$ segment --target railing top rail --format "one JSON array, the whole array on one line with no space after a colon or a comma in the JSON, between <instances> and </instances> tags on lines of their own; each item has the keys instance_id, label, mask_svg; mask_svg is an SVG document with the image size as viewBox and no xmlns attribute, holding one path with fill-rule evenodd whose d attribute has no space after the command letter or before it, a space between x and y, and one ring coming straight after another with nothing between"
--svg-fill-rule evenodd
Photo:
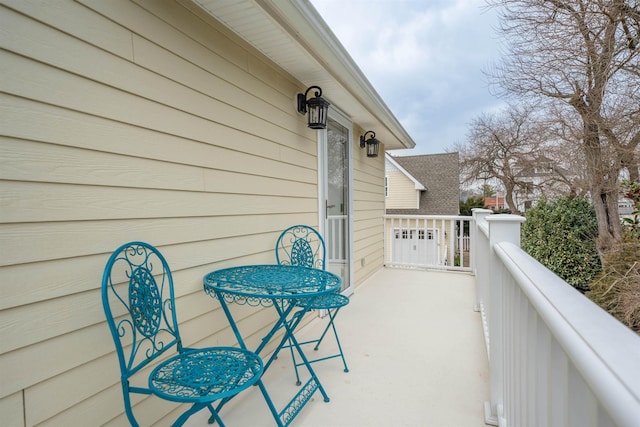
<instances>
[{"instance_id":1,"label":"railing top rail","mask_svg":"<svg viewBox=\"0 0 640 427\"><path fill-rule=\"evenodd\" d=\"M563 348L595 395L618 425L635 425L640 417L640 370L637 365L640 360L640 337L585 297L514 244L505 242L494 245L495 251L558 342Z\"/></svg>"},{"instance_id":2,"label":"railing top rail","mask_svg":"<svg viewBox=\"0 0 640 427\"><path fill-rule=\"evenodd\" d=\"M393 215L385 215L385 218L390 219L403 219L407 218L414 219L434 219L455 220L466 220L470 221L473 217L469 216L455 215L403 215L395 214Z\"/></svg>"},{"instance_id":3,"label":"railing top rail","mask_svg":"<svg viewBox=\"0 0 640 427\"><path fill-rule=\"evenodd\" d=\"M486 220L489 215L493 214L493 211L486 209L472 208L473 216L474 220L476 221L477 227L488 239L489 236L489 226L487 220Z\"/></svg>"},{"instance_id":4,"label":"railing top rail","mask_svg":"<svg viewBox=\"0 0 640 427\"><path fill-rule=\"evenodd\" d=\"M489 227L487 222L485 221L481 222L478 222L477 225L478 228L488 239L489 235Z\"/></svg>"}]
</instances>

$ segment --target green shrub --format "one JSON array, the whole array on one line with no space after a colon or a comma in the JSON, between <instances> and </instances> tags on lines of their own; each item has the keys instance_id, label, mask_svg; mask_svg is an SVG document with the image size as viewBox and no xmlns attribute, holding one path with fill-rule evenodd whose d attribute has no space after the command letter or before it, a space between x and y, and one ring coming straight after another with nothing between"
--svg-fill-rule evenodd
<instances>
[{"instance_id":1,"label":"green shrub","mask_svg":"<svg viewBox=\"0 0 640 427\"><path fill-rule=\"evenodd\" d=\"M461 216L472 216L472 208L484 208L484 198L481 196L472 196L463 201L459 201L459 211Z\"/></svg>"},{"instance_id":2,"label":"green shrub","mask_svg":"<svg viewBox=\"0 0 640 427\"><path fill-rule=\"evenodd\" d=\"M561 198L553 201L541 200L532 208L526 212L526 220L522 227L521 245L525 251L564 280L579 290L585 293L589 288L589 284L601 270L601 265L596 246L596 240L598 233L597 221L594 209L585 198Z\"/></svg>"}]
</instances>

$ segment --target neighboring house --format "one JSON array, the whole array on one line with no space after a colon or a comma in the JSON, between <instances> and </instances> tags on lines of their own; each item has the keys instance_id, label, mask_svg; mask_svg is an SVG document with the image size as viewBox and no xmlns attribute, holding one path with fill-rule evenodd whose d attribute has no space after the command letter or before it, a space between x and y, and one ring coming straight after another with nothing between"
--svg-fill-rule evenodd
<instances>
[{"instance_id":1,"label":"neighboring house","mask_svg":"<svg viewBox=\"0 0 640 427\"><path fill-rule=\"evenodd\" d=\"M633 214L634 208L634 203L631 199L623 198L625 197L620 197L618 203L618 207L620 216L623 217L631 218Z\"/></svg>"},{"instance_id":2,"label":"neighboring house","mask_svg":"<svg viewBox=\"0 0 640 427\"><path fill-rule=\"evenodd\" d=\"M459 153L451 153L397 157L391 156L387 152L385 166L385 191L386 213L388 217L386 232L387 237L386 258L394 262L400 259L408 259L412 264L450 265L453 259L447 240L449 233L455 232L455 222L443 217L459 215L460 186L459 181ZM438 220L424 218L411 220L395 215L441 216Z\"/></svg>"},{"instance_id":3,"label":"neighboring house","mask_svg":"<svg viewBox=\"0 0 640 427\"><path fill-rule=\"evenodd\" d=\"M496 196L484 198L484 207L488 209L490 209L494 211L503 209L507 208L504 197L496 195Z\"/></svg>"},{"instance_id":4,"label":"neighboring house","mask_svg":"<svg viewBox=\"0 0 640 427\"><path fill-rule=\"evenodd\" d=\"M185 345L234 344L219 305L202 292L202 277L209 271L226 266L275 262L274 249L278 234L289 225L303 223L320 228L325 234L337 219L347 229L327 243L341 249L333 253L333 269L342 275L348 293L383 265L384 149L410 149L416 145L307 0L215 2L195 0L92 0L42 2L7 0L0 4L2 72L0 223L0 411L3 425L125 426L117 358L101 305L100 282L110 252L126 241L144 240L160 248L175 273L177 310ZM295 107L296 94L317 84L331 105L327 130L311 130ZM166 424L175 405L143 397L135 409L145 424ZM371 129L382 143L379 158L368 158L359 145L359 136ZM271 319L271 311L255 313L247 326L250 344L259 340L261 330Z\"/></svg>"},{"instance_id":5,"label":"neighboring house","mask_svg":"<svg viewBox=\"0 0 640 427\"><path fill-rule=\"evenodd\" d=\"M520 212L524 212L534 205L536 201L543 197L554 198L564 195L568 195L575 191L568 183L577 179L577 174L571 172L550 159L542 158L534 166L516 167L519 171L516 175L516 179L519 184L514 190L514 200Z\"/></svg>"},{"instance_id":6,"label":"neighboring house","mask_svg":"<svg viewBox=\"0 0 640 427\"><path fill-rule=\"evenodd\" d=\"M459 181L459 153L449 153L400 157L395 157L386 153L385 176L386 213L392 215L458 215L459 211L460 186Z\"/></svg>"}]
</instances>

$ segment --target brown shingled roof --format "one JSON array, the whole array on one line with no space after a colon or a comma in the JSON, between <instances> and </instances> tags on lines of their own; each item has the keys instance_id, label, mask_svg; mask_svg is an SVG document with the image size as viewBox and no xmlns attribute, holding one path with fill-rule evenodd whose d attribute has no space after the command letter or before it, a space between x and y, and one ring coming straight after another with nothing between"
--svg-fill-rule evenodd
<instances>
[{"instance_id":1,"label":"brown shingled roof","mask_svg":"<svg viewBox=\"0 0 640 427\"><path fill-rule=\"evenodd\" d=\"M427 189L421 192L419 209L388 209L387 214L443 215L459 215L459 194L460 190L459 177L459 154L455 152L429 155L405 156L391 157Z\"/></svg>"}]
</instances>

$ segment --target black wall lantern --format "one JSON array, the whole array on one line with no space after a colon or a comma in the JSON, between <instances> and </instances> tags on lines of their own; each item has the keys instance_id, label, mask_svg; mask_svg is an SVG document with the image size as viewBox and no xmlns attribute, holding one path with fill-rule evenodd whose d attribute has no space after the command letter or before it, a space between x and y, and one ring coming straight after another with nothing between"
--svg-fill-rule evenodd
<instances>
[{"instance_id":1,"label":"black wall lantern","mask_svg":"<svg viewBox=\"0 0 640 427\"><path fill-rule=\"evenodd\" d=\"M322 89L317 86L312 86L308 88L304 94L297 94L297 111L301 114L306 114L308 111L308 127L314 129L326 129L328 107L330 106L330 103L321 97L322 93ZM315 92L315 96L307 101L307 94L313 89L317 89Z\"/></svg>"},{"instance_id":2,"label":"black wall lantern","mask_svg":"<svg viewBox=\"0 0 640 427\"><path fill-rule=\"evenodd\" d=\"M374 157L372 158L378 157L380 141L375 138L375 132L371 131L367 131L365 134L360 136L360 148L365 148L366 147L367 157ZM366 139L366 136L371 133L371 137L368 139Z\"/></svg>"}]
</instances>

